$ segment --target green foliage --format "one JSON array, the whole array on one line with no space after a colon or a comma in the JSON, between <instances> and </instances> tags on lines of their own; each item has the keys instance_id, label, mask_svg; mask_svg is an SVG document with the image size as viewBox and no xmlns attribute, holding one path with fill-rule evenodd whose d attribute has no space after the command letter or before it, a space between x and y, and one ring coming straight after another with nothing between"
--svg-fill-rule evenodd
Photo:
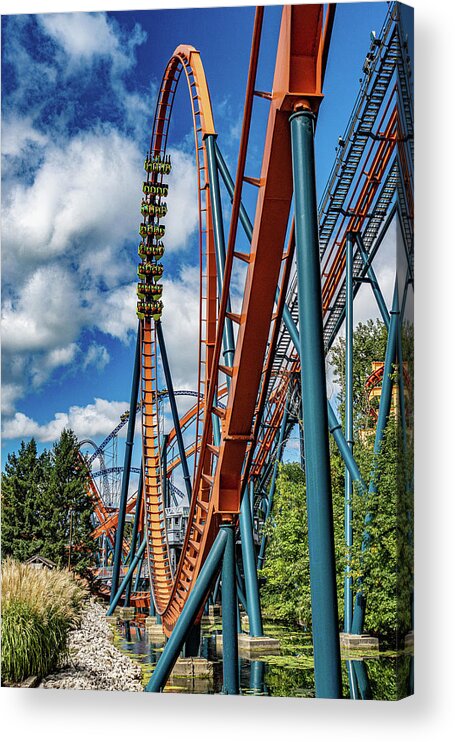
<instances>
[{"instance_id":1,"label":"green foliage","mask_svg":"<svg viewBox=\"0 0 455 742\"><path fill-rule=\"evenodd\" d=\"M365 382L372 372L372 362L384 360L387 340L387 331L384 323L379 320L374 321L370 319L365 323L359 323L354 331L353 346L353 390L354 412L354 430L359 430L371 426L369 414L370 405L365 388ZM339 338L335 343L331 351L329 360L334 370L334 381L340 385L339 403L339 414L344 422L345 400L344 394L345 384L345 351L346 347L344 338Z\"/></svg>"},{"instance_id":2,"label":"green foliage","mask_svg":"<svg viewBox=\"0 0 455 742\"><path fill-rule=\"evenodd\" d=\"M52 671L66 657L69 631L75 624L82 602L86 596L86 590L67 572L56 570L50 571L46 569L38 570L9 559L2 564L2 623L1 630L2 652L2 678L9 683L20 682L30 675L43 676Z\"/></svg>"},{"instance_id":3,"label":"green foliage","mask_svg":"<svg viewBox=\"0 0 455 742\"><path fill-rule=\"evenodd\" d=\"M42 525L43 518L40 509L43 493L46 488L49 474L49 455L37 456L36 442L32 439L28 444L22 442L18 453L9 454L5 467L5 472L2 476L2 552L4 556L11 555L20 560L24 561L41 550L43 544Z\"/></svg>"},{"instance_id":4,"label":"green foliage","mask_svg":"<svg viewBox=\"0 0 455 742\"><path fill-rule=\"evenodd\" d=\"M366 446L356 454L365 473L373 472L374 491L363 493L357 491L353 499L353 520L354 546L352 552L352 571L355 583L362 576L362 588L367 600L367 610L365 622L365 631L377 634L395 644L412 627L411 611L413 588L413 496L409 487L410 475L401 445L402 435L395 419L391 418L386 428L380 454L375 458L370 448Z\"/></svg>"},{"instance_id":5,"label":"green foliage","mask_svg":"<svg viewBox=\"0 0 455 742\"><path fill-rule=\"evenodd\" d=\"M86 475L79 456L77 438L71 430L64 430L50 453L46 451L38 457L34 439L27 444L22 441L19 453L9 454L2 480L2 554L23 561L38 553L52 560L59 566L67 566L71 544L71 568L81 573L85 572L92 559L94 544L90 535L92 530L92 504L87 494Z\"/></svg>"},{"instance_id":6,"label":"green foliage","mask_svg":"<svg viewBox=\"0 0 455 742\"><path fill-rule=\"evenodd\" d=\"M311 624L311 612L309 586L309 565L305 486L303 472L298 464L289 464L280 467L276 489L272 516L265 525L265 532L268 538L267 555L264 567L260 572L260 577L266 580L261 592L262 604L265 614L275 619L297 622L304 626Z\"/></svg>"},{"instance_id":7,"label":"green foliage","mask_svg":"<svg viewBox=\"0 0 455 742\"><path fill-rule=\"evenodd\" d=\"M367 487L372 480L371 492L364 492L356 484L353 496L353 524L354 544L350 554L354 596L362 577L362 588L367 600L365 630L396 646L412 625L411 616L413 581L412 410L413 347L411 327L404 327L402 333L403 358L406 364L409 387L406 397L406 437L396 414L390 416L378 456L373 455L374 434L371 429L370 404L365 389L365 383L372 370L372 362L383 360L388 333L381 321L360 323L354 332L354 454ZM261 574L263 581L261 596L266 616L311 626L311 617L305 477L297 463L281 465L277 485L272 516L264 528L268 538L266 558ZM330 442L334 535L339 620L342 627L344 597L344 579L347 556L344 529L345 466L332 438ZM343 340L338 340L331 354L335 381L341 384L339 415L344 419L344 393L345 345Z\"/></svg>"}]
</instances>

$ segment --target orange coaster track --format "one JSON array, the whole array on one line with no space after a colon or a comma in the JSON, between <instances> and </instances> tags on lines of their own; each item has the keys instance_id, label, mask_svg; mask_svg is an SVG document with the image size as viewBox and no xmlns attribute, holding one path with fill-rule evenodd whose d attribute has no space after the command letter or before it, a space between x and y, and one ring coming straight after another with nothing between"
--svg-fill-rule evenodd
<instances>
[{"instance_id":1,"label":"orange coaster track","mask_svg":"<svg viewBox=\"0 0 455 742\"><path fill-rule=\"evenodd\" d=\"M194 448L195 463L188 526L179 563L173 576L166 532L160 456L160 437L158 403L158 352L155 326L150 318L141 319L141 385L145 523L151 591L166 634L170 635L205 560L222 521L235 522L240 509L241 495L252 461L272 368L274 347L277 341L294 247L293 228L287 246L286 237L293 191L289 117L297 106L310 106L316 113L322 96L321 89L333 16L330 5L325 15L322 5L284 7L261 173L258 179L245 178L245 166L262 27L263 8L256 10L238 163L221 296L217 296L216 269L205 136L215 134L208 88L199 53L193 47L179 46L170 59L162 80L153 127L150 154L163 156L166 150L168 130L177 85L183 70L187 82L193 114L198 185L200 269L200 292L199 397L194 412L196 434ZM235 246L242 188L245 179L259 188L250 255L235 253ZM233 262L236 257L248 263L242 307L238 315L227 311ZM233 365L228 369L220 362L225 317L239 325ZM230 378L225 409L218 406L220 373ZM212 420L214 415L220 419L221 443L215 447Z\"/></svg>"}]
</instances>

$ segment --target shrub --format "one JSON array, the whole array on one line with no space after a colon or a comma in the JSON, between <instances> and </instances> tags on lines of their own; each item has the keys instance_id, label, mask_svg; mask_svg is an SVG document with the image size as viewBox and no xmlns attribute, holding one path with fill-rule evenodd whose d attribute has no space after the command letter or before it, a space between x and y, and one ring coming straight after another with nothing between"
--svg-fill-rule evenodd
<instances>
[{"instance_id":1,"label":"shrub","mask_svg":"<svg viewBox=\"0 0 455 742\"><path fill-rule=\"evenodd\" d=\"M29 675L44 676L53 670L65 658L67 651L69 630L76 625L82 602L87 596L86 590L68 571L58 570L50 571L46 569L41 570L7 559L2 566L2 676L5 681L11 683L20 682Z\"/></svg>"}]
</instances>

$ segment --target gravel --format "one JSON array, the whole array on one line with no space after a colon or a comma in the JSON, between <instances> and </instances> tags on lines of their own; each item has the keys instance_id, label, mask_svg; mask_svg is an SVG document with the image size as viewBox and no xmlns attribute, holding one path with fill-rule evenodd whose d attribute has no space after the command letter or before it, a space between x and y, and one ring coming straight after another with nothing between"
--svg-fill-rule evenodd
<instances>
[{"instance_id":1,"label":"gravel","mask_svg":"<svg viewBox=\"0 0 455 742\"><path fill-rule=\"evenodd\" d=\"M143 687L141 683L141 667L119 651L113 644L113 635L112 630L105 618L105 609L92 599L87 604L83 611L81 625L70 633L69 644L69 662L55 673L44 678L38 687L47 688L94 690L142 691Z\"/></svg>"}]
</instances>

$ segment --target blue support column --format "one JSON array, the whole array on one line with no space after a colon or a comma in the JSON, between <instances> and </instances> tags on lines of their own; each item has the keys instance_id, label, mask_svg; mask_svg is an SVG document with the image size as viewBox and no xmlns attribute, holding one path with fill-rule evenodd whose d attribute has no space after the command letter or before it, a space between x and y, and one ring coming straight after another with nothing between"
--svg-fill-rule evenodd
<instances>
[{"instance_id":1,"label":"blue support column","mask_svg":"<svg viewBox=\"0 0 455 742\"><path fill-rule=\"evenodd\" d=\"M356 239L361 256L364 263L371 286L376 299L377 304L383 320L387 329L389 328L390 316L378 282L372 265L369 257L365 249L362 236L358 233L355 234Z\"/></svg>"},{"instance_id":2,"label":"blue support column","mask_svg":"<svg viewBox=\"0 0 455 742\"><path fill-rule=\"evenodd\" d=\"M170 506L169 497L169 492L167 476L167 447L169 435L166 433L163 437L161 449L161 458L162 480L162 487L164 507L166 508Z\"/></svg>"},{"instance_id":3,"label":"blue support column","mask_svg":"<svg viewBox=\"0 0 455 742\"><path fill-rule=\"evenodd\" d=\"M239 521L240 527L242 553L249 624L249 634L254 637L263 636L263 630L257 574L253 534L253 527L248 492L246 491L242 499Z\"/></svg>"},{"instance_id":4,"label":"blue support column","mask_svg":"<svg viewBox=\"0 0 455 742\"><path fill-rule=\"evenodd\" d=\"M229 172L229 171L216 142L214 147L217 165L228 193L232 202L234 194L234 182ZM252 240L253 226L249 218L243 203L240 204L239 218L246 235L249 242Z\"/></svg>"},{"instance_id":5,"label":"blue support column","mask_svg":"<svg viewBox=\"0 0 455 742\"><path fill-rule=\"evenodd\" d=\"M211 584L217 573L224 553L228 535L225 529L221 528L216 537L208 556L190 593L168 641L165 646L151 677L145 689L146 692L160 692L164 687L186 639L205 600Z\"/></svg>"},{"instance_id":6,"label":"blue support column","mask_svg":"<svg viewBox=\"0 0 455 742\"><path fill-rule=\"evenodd\" d=\"M305 455L304 442L303 425L300 421L298 423L299 435L300 461L301 468L304 473L305 469Z\"/></svg>"},{"instance_id":7,"label":"blue support column","mask_svg":"<svg viewBox=\"0 0 455 742\"><path fill-rule=\"evenodd\" d=\"M174 390L173 383L168 360L161 321L156 321L155 324L165 378L171 410L182 469L188 501L191 502L192 491L191 478L189 472L184 444Z\"/></svg>"},{"instance_id":8,"label":"blue support column","mask_svg":"<svg viewBox=\"0 0 455 742\"><path fill-rule=\"evenodd\" d=\"M299 306L300 347L307 497L309 553L316 697L341 698L342 692L335 563L328 427L322 312L314 151L314 115L306 109L297 112L290 117L295 206L296 252Z\"/></svg>"},{"instance_id":9,"label":"blue support column","mask_svg":"<svg viewBox=\"0 0 455 742\"><path fill-rule=\"evenodd\" d=\"M135 555L140 522L139 522L141 510L143 487L143 468L141 465L138 486L134 521L131 541L131 545L129 557L129 563L131 563ZM126 608L129 604L131 595L132 580L129 581L125 594L124 605Z\"/></svg>"},{"instance_id":10,"label":"blue support column","mask_svg":"<svg viewBox=\"0 0 455 742\"><path fill-rule=\"evenodd\" d=\"M288 409L285 403L285 406L281 423L276 456L273 469L269 492L267 500L267 506L264 521L264 525L270 516L272 509L279 464L281 460L283 451L284 440L288 418ZM265 556L266 536L264 533L262 536L258 558L258 569L262 568Z\"/></svg>"},{"instance_id":11,"label":"blue support column","mask_svg":"<svg viewBox=\"0 0 455 742\"><path fill-rule=\"evenodd\" d=\"M238 607L235 574L235 528L233 524L221 524L220 531L226 533L226 544L223 557L221 584L222 596L222 620L223 642L223 693L231 695L238 695L239 690L238 649L237 618Z\"/></svg>"},{"instance_id":12,"label":"blue support column","mask_svg":"<svg viewBox=\"0 0 455 742\"><path fill-rule=\"evenodd\" d=\"M121 584L112 600L111 600L109 608L106 614L107 616L111 616L116 608L124 590L131 580L135 569L143 554L145 550L146 546L146 539L144 538L126 574L121 583Z\"/></svg>"},{"instance_id":13,"label":"blue support column","mask_svg":"<svg viewBox=\"0 0 455 742\"><path fill-rule=\"evenodd\" d=\"M119 504L118 522L116 532L112 578L110 597L111 604L117 591L120 573L124 532L130 475L132 452L134 437L137 405L140 375L140 355L141 351L139 326L138 326L131 393L129 415L126 441L121 492Z\"/></svg>"},{"instance_id":14,"label":"blue support column","mask_svg":"<svg viewBox=\"0 0 455 742\"><path fill-rule=\"evenodd\" d=\"M135 592L139 589L139 585L140 581L142 568L144 560L145 555L145 551L141 556L141 557L138 564L133 590Z\"/></svg>"},{"instance_id":15,"label":"blue support column","mask_svg":"<svg viewBox=\"0 0 455 742\"><path fill-rule=\"evenodd\" d=\"M217 268L217 283L219 296L221 296L223 286L226 255L225 241L218 173L215 150L216 146L216 135L210 134L205 137L209 180L209 189L212 212L212 220L214 237ZM226 366L232 367L233 363L235 347L232 321L226 316L223 331L223 348L224 362ZM230 300L228 300L227 307L227 311L231 312ZM226 381L229 389L230 381L230 377L226 375Z\"/></svg>"},{"instance_id":16,"label":"blue support column","mask_svg":"<svg viewBox=\"0 0 455 742\"><path fill-rule=\"evenodd\" d=\"M347 444L352 454L353 448L353 242L351 233L349 233L346 242L346 325L345 376L345 435ZM344 633L349 633L351 629L353 604L352 581L350 574L351 550L353 542L352 517L352 478L349 469L345 465L345 493L344 521L346 553L346 559L344 585Z\"/></svg>"}]
</instances>

